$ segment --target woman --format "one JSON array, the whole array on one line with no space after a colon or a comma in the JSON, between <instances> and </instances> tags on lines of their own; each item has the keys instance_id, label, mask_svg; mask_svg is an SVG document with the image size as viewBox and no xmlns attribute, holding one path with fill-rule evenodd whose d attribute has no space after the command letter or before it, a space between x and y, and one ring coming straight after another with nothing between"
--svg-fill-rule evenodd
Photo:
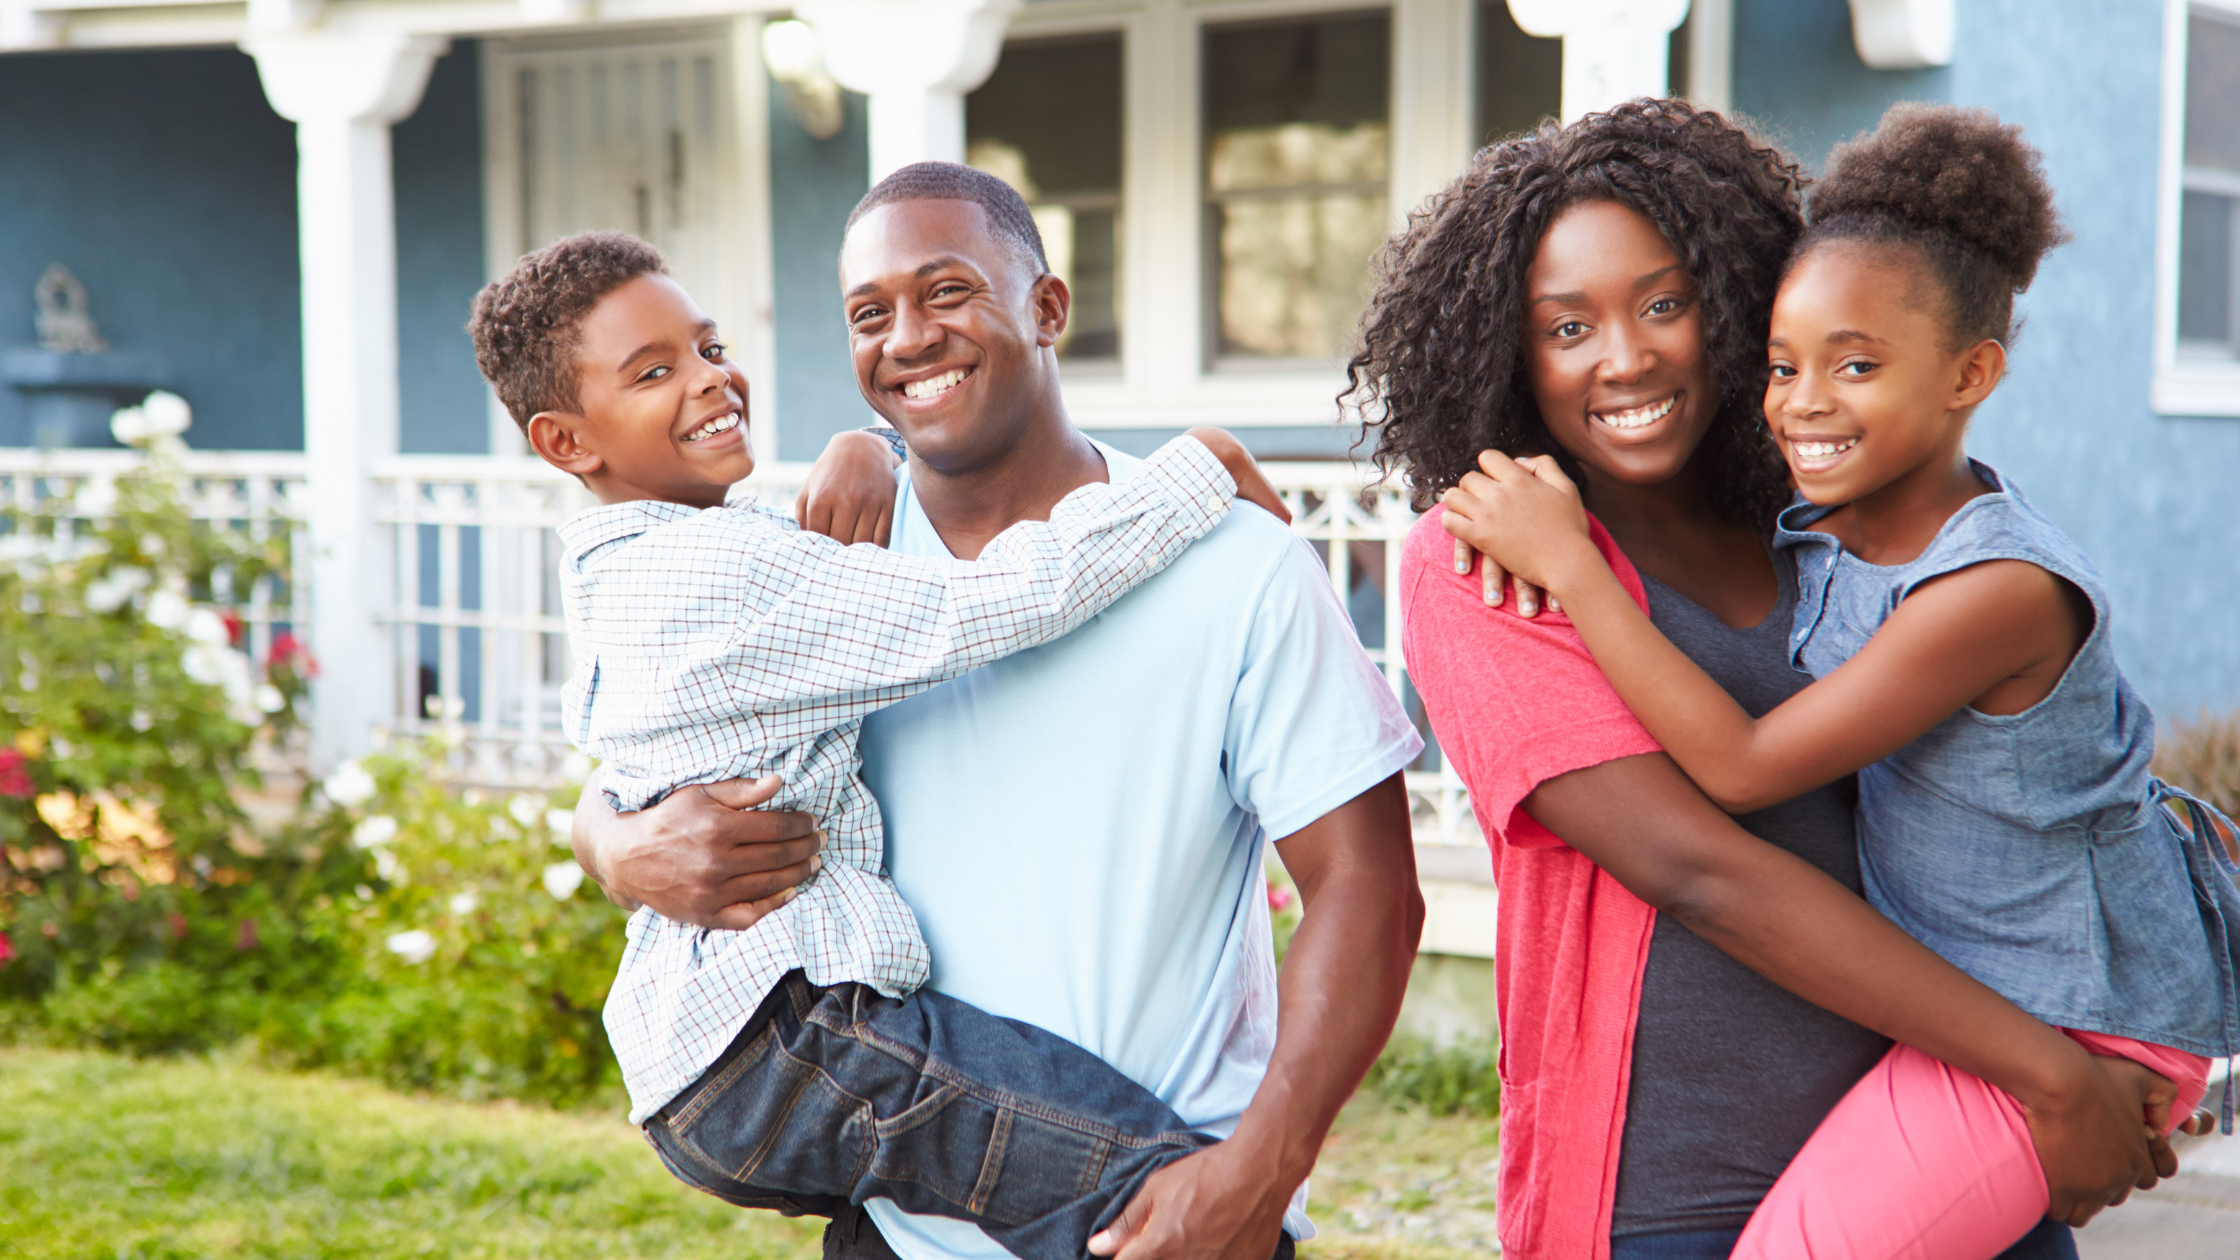
<instances>
[{"instance_id":1,"label":"woman","mask_svg":"<svg viewBox=\"0 0 2240 1260\"><path fill-rule=\"evenodd\" d=\"M1798 168L1719 116L1673 101L1641 101L1489 148L1386 249L1347 394L1371 416L1378 460L1404 472L1422 510L1403 557L1404 650L1448 759L1469 785L1503 896L1497 953L1504 1095L1501 1213L1505 1249L1513 1257L1725 1257L1756 1204L1828 1110L1898 1039L2023 1098L2057 1217L2080 1222L2152 1175L2141 1102L2169 1086L2131 1063L2096 1059L1943 962L1860 902L1848 783L1736 820L1720 812L1666 758L1612 692L1559 610L1528 619L1533 591L1506 602L1497 570L1471 577L1432 506L1486 448L1554 456L1581 486L1603 550L1663 630L1755 714L1770 709L1806 681L1785 663L1796 578L1765 547L1774 515L1790 497L1781 462L1759 427L1768 314L1786 252L1801 229ZM2066 1227L2049 1220L2009 1256L2074 1255Z\"/></svg>"}]
</instances>

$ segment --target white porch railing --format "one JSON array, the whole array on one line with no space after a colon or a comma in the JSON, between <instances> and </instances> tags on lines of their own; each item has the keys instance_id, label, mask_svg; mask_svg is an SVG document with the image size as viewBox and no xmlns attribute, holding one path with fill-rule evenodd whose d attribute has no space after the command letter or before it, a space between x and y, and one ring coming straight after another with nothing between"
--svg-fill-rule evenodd
<instances>
[{"instance_id":1,"label":"white porch railing","mask_svg":"<svg viewBox=\"0 0 2240 1260\"><path fill-rule=\"evenodd\" d=\"M366 553L393 558L393 574L378 584L387 596L370 614L384 633L381 660L322 662L322 669L380 670L394 698L390 729L405 733L447 724L463 730L469 774L491 784L532 784L561 775L570 750L559 725L558 693L570 670L556 577L556 525L591 500L575 482L538 461L489 457L399 456L381 462L372 470L377 544ZM1401 612L1397 599L1400 543L1416 518L1397 487L1367 486L1351 464L1301 462L1263 465L1294 515L1294 527L1323 558L1369 654L1422 727L1422 707L1408 684L1400 652ZM294 453L192 453L184 462L196 517L256 530L288 529L298 538L294 554L304 559L304 458ZM78 451L43 453L0 448L0 500L25 506L117 475L139 458L130 452ZM1434 749L1408 772L1418 842L1476 844L1479 838L1461 785ZM300 591L254 592L249 620L261 660L275 626L302 632L309 602ZM808 466L766 463L750 483L770 501L789 504Z\"/></svg>"}]
</instances>

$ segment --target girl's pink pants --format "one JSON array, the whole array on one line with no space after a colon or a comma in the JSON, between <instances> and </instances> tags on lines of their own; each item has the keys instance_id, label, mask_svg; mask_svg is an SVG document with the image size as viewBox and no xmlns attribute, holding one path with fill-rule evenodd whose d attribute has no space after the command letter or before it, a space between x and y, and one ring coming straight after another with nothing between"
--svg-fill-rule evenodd
<instances>
[{"instance_id":1,"label":"girl's pink pants","mask_svg":"<svg viewBox=\"0 0 2240 1260\"><path fill-rule=\"evenodd\" d=\"M2006 1092L1904 1045L1896 1046L1829 1114L1757 1209L1731 1256L1742 1260L1992 1260L2034 1228L2049 1208L2050 1192L2020 1105ZM2095 1054L2131 1059L2177 1084L2170 1128L2186 1118L2206 1092L2210 1060L2177 1050L2109 1035L2069 1030L2067 1034Z\"/></svg>"}]
</instances>

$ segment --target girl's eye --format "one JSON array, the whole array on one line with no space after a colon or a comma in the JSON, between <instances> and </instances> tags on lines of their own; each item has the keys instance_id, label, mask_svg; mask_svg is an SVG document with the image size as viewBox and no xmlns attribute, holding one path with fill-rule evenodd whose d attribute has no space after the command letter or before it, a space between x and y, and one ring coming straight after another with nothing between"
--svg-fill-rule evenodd
<instances>
[{"instance_id":1,"label":"girl's eye","mask_svg":"<svg viewBox=\"0 0 2240 1260\"><path fill-rule=\"evenodd\" d=\"M1770 375L1776 379L1786 379L1794 375L1794 369L1787 364L1775 364L1770 367Z\"/></svg>"},{"instance_id":2,"label":"girl's eye","mask_svg":"<svg viewBox=\"0 0 2240 1260\"><path fill-rule=\"evenodd\" d=\"M1837 370L1839 374L1849 374L1855 377L1863 376L1871 372L1876 365L1870 361L1854 360L1841 365Z\"/></svg>"},{"instance_id":3,"label":"girl's eye","mask_svg":"<svg viewBox=\"0 0 2240 1260\"><path fill-rule=\"evenodd\" d=\"M657 365L647 370L640 378L641 381L650 381L659 379L667 375L672 370L666 365Z\"/></svg>"}]
</instances>

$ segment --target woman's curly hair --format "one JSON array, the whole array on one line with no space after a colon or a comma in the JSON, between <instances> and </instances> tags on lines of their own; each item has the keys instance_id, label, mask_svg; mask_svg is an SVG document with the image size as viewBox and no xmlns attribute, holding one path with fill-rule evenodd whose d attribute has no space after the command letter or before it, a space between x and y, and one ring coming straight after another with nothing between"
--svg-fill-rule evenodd
<instances>
[{"instance_id":1,"label":"woman's curly hair","mask_svg":"<svg viewBox=\"0 0 2240 1260\"><path fill-rule=\"evenodd\" d=\"M1699 292L1708 365L1719 396L1714 420L1698 452L1724 518L1764 531L1791 496L1786 470L1761 421L1770 310L1789 253L1804 227L1799 207L1805 176L1785 155L1721 115L1674 99L1637 99L1562 127L1552 124L1481 150L1466 173L1434 198L1378 253L1373 292L1339 403L1359 406L1380 468L1403 470L1418 511L1472 470L1481 449L1565 456L1547 432L1530 390L1523 352L1527 273L1546 227L1566 208L1587 201L1614 201L1647 216L1680 256Z\"/></svg>"},{"instance_id":2,"label":"woman's curly hair","mask_svg":"<svg viewBox=\"0 0 2240 1260\"><path fill-rule=\"evenodd\" d=\"M2070 237L2059 221L2039 151L2022 139L2020 126L2002 123L1987 109L1899 102L1888 109L1875 130L1836 147L1810 206L1810 227L1795 251L1799 260L1825 245L1843 240L1913 250L1942 287L1951 350L1991 338L2011 344L2015 333L2013 298L2029 286L2044 255Z\"/></svg>"}]
</instances>

